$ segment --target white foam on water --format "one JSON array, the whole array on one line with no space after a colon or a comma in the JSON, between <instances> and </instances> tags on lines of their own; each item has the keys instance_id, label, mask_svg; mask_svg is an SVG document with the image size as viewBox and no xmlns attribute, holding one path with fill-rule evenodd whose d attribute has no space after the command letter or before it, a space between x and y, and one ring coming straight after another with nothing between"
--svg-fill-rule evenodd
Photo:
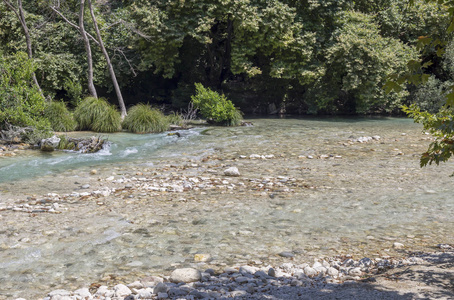
<instances>
[{"instance_id":1,"label":"white foam on water","mask_svg":"<svg viewBox=\"0 0 454 300\"><path fill-rule=\"evenodd\" d=\"M136 148L129 147L125 149L120 155L122 157L126 157L130 155L130 154L134 154L138 153L138 149Z\"/></svg>"}]
</instances>

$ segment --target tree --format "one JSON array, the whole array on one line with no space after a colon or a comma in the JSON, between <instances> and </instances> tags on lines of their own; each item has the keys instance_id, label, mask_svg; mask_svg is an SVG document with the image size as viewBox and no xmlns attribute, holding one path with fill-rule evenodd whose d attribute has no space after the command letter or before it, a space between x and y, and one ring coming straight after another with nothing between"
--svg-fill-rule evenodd
<instances>
[{"instance_id":1,"label":"tree","mask_svg":"<svg viewBox=\"0 0 454 300\"><path fill-rule=\"evenodd\" d=\"M121 118L124 119L127 113L123 98L112 64L109 56L103 42L96 18L93 8L91 0L88 0L88 7L92 18L93 24L97 37L98 42L107 63L109 73L111 77L117 97L119 104L121 112Z\"/></svg>"},{"instance_id":2,"label":"tree","mask_svg":"<svg viewBox=\"0 0 454 300\"><path fill-rule=\"evenodd\" d=\"M80 0L79 21L79 30L83 39L86 52L87 56L88 69L87 73L88 83L88 89L90 93L93 97L97 98L97 93L94 85L93 78L93 62L91 48L87 33L86 33L84 25L85 0Z\"/></svg>"},{"instance_id":3,"label":"tree","mask_svg":"<svg viewBox=\"0 0 454 300\"><path fill-rule=\"evenodd\" d=\"M28 57L30 59L34 58L33 57L32 44L30 36L30 33L27 25L23 8L21 0L17 0L17 9L10 1L6 0L2 0L12 12L13 11L19 20L21 24L24 34L26 41L26 45ZM43 94L40 86L38 82L34 70L32 73L32 78L34 83L38 89L42 96L43 96Z\"/></svg>"},{"instance_id":4,"label":"tree","mask_svg":"<svg viewBox=\"0 0 454 300\"><path fill-rule=\"evenodd\" d=\"M431 113L427 111L423 111L415 104L403 107L404 112L414 119L415 122L423 124L424 130L428 131L434 136L434 140L429 146L428 150L422 154L420 161L421 167L435 163L446 162L454 153L454 86L451 86L445 94L445 102L441 109L435 113ZM450 18L441 37L433 32L427 33L433 36L421 36L418 40L418 45L424 55L427 49L435 49L438 58L445 56L445 47L448 43L446 40L454 30L454 1L442 0L438 1L434 0L429 0L425 2L431 2L440 4L446 11ZM432 64L431 60L421 61L411 60L408 65L409 69L407 74L403 76L394 76L395 81L389 82L387 86L389 90L393 89L396 90L400 89L402 84L406 82L416 84L427 83L431 77L425 72ZM412 0L410 4L414 5L416 1ZM448 54L447 59L451 59Z\"/></svg>"},{"instance_id":5,"label":"tree","mask_svg":"<svg viewBox=\"0 0 454 300\"><path fill-rule=\"evenodd\" d=\"M33 81L33 74L36 68L33 62L25 52L19 52L12 56L0 55L0 128L7 129L9 125L24 127L33 127L33 130L41 131L45 136L50 130L50 124L47 119L43 117L46 101Z\"/></svg>"},{"instance_id":6,"label":"tree","mask_svg":"<svg viewBox=\"0 0 454 300\"><path fill-rule=\"evenodd\" d=\"M404 90L391 94L386 94L381 88L387 80L388 75L404 71L406 67L406 62L411 59L416 59L416 52L410 47L406 46L396 39L381 36L378 25L374 21L372 17L362 13L350 11L343 14L342 25L333 33L332 45L325 50L324 74L309 91L317 102L315 106L329 112L336 110L343 113L390 112L399 108L408 93Z\"/></svg>"},{"instance_id":7,"label":"tree","mask_svg":"<svg viewBox=\"0 0 454 300\"><path fill-rule=\"evenodd\" d=\"M123 98L110 57L104 45L103 39L100 32L91 0L87 0L88 7L96 34L96 38L95 38L85 31L84 20L85 0L81 0L79 8L79 26L78 26L69 20L55 7L50 8L65 20L68 24L77 29L78 29L82 37L87 56L88 70L87 72L88 76L88 88L91 95L97 98L97 93L93 81L93 61L91 48L89 38L95 42L100 48L106 61L108 70L116 93L120 108L122 120L127 114L127 113Z\"/></svg>"}]
</instances>

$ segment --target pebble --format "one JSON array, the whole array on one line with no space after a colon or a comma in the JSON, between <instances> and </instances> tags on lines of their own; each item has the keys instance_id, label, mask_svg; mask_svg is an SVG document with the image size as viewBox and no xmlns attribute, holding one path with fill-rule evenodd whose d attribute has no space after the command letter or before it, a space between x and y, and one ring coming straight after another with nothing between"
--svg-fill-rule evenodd
<instances>
[{"instance_id":1,"label":"pebble","mask_svg":"<svg viewBox=\"0 0 454 300\"><path fill-rule=\"evenodd\" d=\"M168 289L167 284L166 284L162 282L163 283L159 283L154 287L153 292L155 294L163 293L167 293Z\"/></svg>"},{"instance_id":2,"label":"pebble","mask_svg":"<svg viewBox=\"0 0 454 300\"><path fill-rule=\"evenodd\" d=\"M240 176L240 173L237 167L231 167L225 170L224 171L224 175L227 176L232 176L237 177L235 176Z\"/></svg>"},{"instance_id":3,"label":"pebble","mask_svg":"<svg viewBox=\"0 0 454 300\"><path fill-rule=\"evenodd\" d=\"M207 262L211 260L211 255L209 254L195 254L194 257L194 261L197 262Z\"/></svg>"},{"instance_id":4,"label":"pebble","mask_svg":"<svg viewBox=\"0 0 454 300\"><path fill-rule=\"evenodd\" d=\"M131 294L131 290L125 285L123 284L119 284L115 286L114 287L113 289L117 297L118 296L126 296L130 294Z\"/></svg>"},{"instance_id":5,"label":"pebble","mask_svg":"<svg viewBox=\"0 0 454 300\"><path fill-rule=\"evenodd\" d=\"M295 255L293 253L289 252L281 252L280 254L279 252L279 256L287 258L293 258Z\"/></svg>"},{"instance_id":6,"label":"pebble","mask_svg":"<svg viewBox=\"0 0 454 300\"><path fill-rule=\"evenodd\" d=\"M330 276L334 277L338 277L339 273L339 272L336 268L332 267L329 267L327 271L327 274Z\"/></svg>"},{"instance_id":7,"label":"pebble","mask_svg":"<svg viewBox=\"0 0 454 300\"><path fill-rule=\"evenodd\" d=\"M91 295L88 288L80 289L72 293L66 290L57 290L50 292L45 300L63 299L64 300L87 299L118 300L153 299L225 299L235 297L242 299L249 299L253 293L264 293L269 296L285 287L322 286L327 283L336 283L339 279L343 282L352 280L356 281L361 280L361 276L366 273L375 273L377 269L385 267L391 268L400 264L419 264L425 261L419 257L411 257L400 261L377 258L378 259L363 258L358 261L349 258L343 261L339 259L317 260L311 266L306 263L297 265L287 262L275 268L269 266L261 268L249 265L244 265L238 268L226 267L221 275L215 276L214 270L208 269L203 273L193 268L184 268L173 271L166 282L160 277L150 276L134 282L128 285L118 284L111 289L106 286L100 286L95 294ZM200 280L208 275L208 280Z\"/></svg>"},{"instance_id":8,"label":"pebble","mask_svg":"<svg viewBox=\"0 0 454 300\"><path fill-rule=\"evenodd\" d=\"M81 186L81 189L89 189L90 187L90 185L89 184L85 184Z\"/></svg>"},{"instance_id":9,"label":"pebble","mask_svg":"<svg viewBox=\"0 0 454 300\"><path fill-rule=\"evenodd\" d=\"M164 299L168 299L169 297L170 296L166 293L158 293L157 295L157 299L159 300Z\"/></svg>"},{"instance_id":10,"label":"pebble","mask_svg":"<svg viewBox=\"0 0 454 300\"><path fill-rule=\"evenodd\" d=\"M201 273L199 270L192 268L183 268L181 269L177 269L172 272L170 276L170 281L174 283L179 283L183 282L184 283L188 283L198 281L201 279Z\"/></svg>"},{"instance_id":11,"label":"pebble","mask_svg":"<svg viewBox=\"0 0 454 300\"><path fill-rule=\"evenodd\" d=\"M394 242L396 243L393 243L393 248L398 249L403 249L405 247L404 244L398 242Z\"/></svg>"},{"instance_id":12,"label":"pebble","mask_svg":"<svg viewBox=\"0 0 454 300\"><path fill-rule=\"evenodd\" d=\"M308 277L312 277L317 275L318 274L316 270L311 267L306 267L304 268L304 272Z\"/></svg>"}]
</instances>

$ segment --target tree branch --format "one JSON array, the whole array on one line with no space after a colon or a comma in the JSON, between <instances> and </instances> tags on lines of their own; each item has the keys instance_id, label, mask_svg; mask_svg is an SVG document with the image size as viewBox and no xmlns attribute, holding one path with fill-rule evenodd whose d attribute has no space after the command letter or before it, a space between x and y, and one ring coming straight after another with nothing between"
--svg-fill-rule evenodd
<instances>
[{"instance_id":1,"label":"tree branch","mask_svg":"<svg viewBox=\"0 0 454 300\"><path fill-rule=\"evenodd\" d=\"M132 72L133 76L136 77L137 75L136 71L135 70L130 61L125 54L124 51L119 48L115 48L114 51L114 53L119 52L123 57L128 64L131 72Z\"/></svg>"},{"instance_id":2,"label":"tree branch","mask_svg":"<svg viewBox=\"0 0 454 300\"><path fill-rule=\"evenodd\" d=\"M135 33L141 37L147 40L150 40L151 38L152 37L145 34L137 29L131 24L121 19L120 20L113 23L104 28L105 29L115 26L119 24L123 24L126 27L131 31Z\"/></svg>"},{"instance_id":3,"label":"tree branch","mask_svg":"<svg viewBox=\"0 0 454 300\"><path fill-rule=\"evenodd\" d=\"M77 25L73 23L69 20L60 12L54 7L51 6L50 8L56 13L66 22L73 27L80 31L80 27ZM92 36L92 35L85 31L85 32L90 39L97 45L99 46L100 45L97 39ZM7 0L3 0L5 1Z\"/></svg>"}]
</instances>

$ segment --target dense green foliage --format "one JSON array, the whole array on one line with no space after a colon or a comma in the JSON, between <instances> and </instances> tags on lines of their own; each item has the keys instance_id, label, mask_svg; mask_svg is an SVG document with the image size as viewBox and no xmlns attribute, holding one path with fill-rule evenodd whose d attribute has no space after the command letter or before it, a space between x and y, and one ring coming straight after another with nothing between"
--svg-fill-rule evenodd
<instances>
[{"instance_id":1,"label":"dense green foliage","mask_svg":"<svg viewBox=\"0 0 454 300\"><path fill-rule=\"evenodd\" d=\"M418 123L422 123L425 129L433 135L436 139L430 145L427 151L421 157L421 167L425 166L434 162L438 165L441 162L447 161L454 153L454 124L453 120L454 112L452 108L444 107L437 113L432 113L425 111L421 111L419 107L415 105L408 107L404 106L404 111Z\"/></svg>"},{"instance_id":2,"label":"dense green foliage","mask_svg":"<svg viewBox=\"0 0 454 300\"><path fill-rule=\"evenodd\" d=\"M419 36L418 48L422 50L422 60L410 61L408 72L403 75L394 75L395 81L388 83L389 89L400 90L405 82L421 86L416 91L415 103L409 106L403 106L403 111L413 118L415 122L423 124L424 130L432 134L435 138L426 152L422 154L420 161L421 167L434 163L446 162L454 153L454 82L453 64L454 60L454 47L452 37L454 30L454 1L438 0L427 0L426 3L437 3L443 5L449 19L446 26L440 31L433 29L427 32L428 36ZM411 1L414 7L416 1Z\"/></svg>"},{"instance_id":3,"label":"dense green foliage","mask_svg":"<svg viewBox=\"0 0 454 300\"><path fill-rule=\"evenodd\" d=\"M114 132L121 130L121 119L120 114L114 106L108 103L105 99L101 98L88 97L79 103L74 112L74 117L77 122L79 130L92 130L98 132L103 132L107 133Z\"/></svg>"},{"instance_id":4,"label":"dense green foliage","mask_svg":"<svg viewBox=\"0 0 454 300\"><path fill-rule=\"evenodd\" d=\"M76 121L74 119L72 114L68 110L64 102L60 102L52 101L46 105L44 111L44 115L49 121L53 130L63 132L71 131L75 129L77 125Z\"/></svg>"},{"instance_id":5,"label":"dense green foliage","mask_svg":"<svg viewBox=\"0 0 454 300\"><path fill-rule=\"evenodd\" d=\"M191 97L192 102L195 108L199 109L202 116L208 120L208 121L218 125L235 126L240 125L242 120L242 115L240 111L235 107L231 101L226 98L224 94L220 94L217 92L205 87L201 83L196 83L196 94Z\"/></svg>"},{"instance_id":6,"label":"dense green foliage","mask_svg":"<svg viewBox=\"0 0 454 300\"><path fill-rule=\"evenodd\" d=\"M128 109L128 114L125 118L123 122L123 127L129 131L136 133L156 133L165 131L169 129L169 121L160 110L152 108L148 105L142 104L138 104Z\"/></svg>"},{"instance_id":7,"label":"dense green foliage","mask_svg":"<svg viewBox=\"0 0 454 300\"><path fill-rule=\"evenodd\" d=\"M453 94L445 89L452 78L452 47L445 48L451 40L452 4L446 0L382 0L378 1L318 0L304 1L282 0L193 0L189 1L145 0L108 0L93 2L94 10L103 41L111 58L127 108L142 101L176 110L186 108L196 92L195 83L200 83L204 86L223 95L244 112L266 113L275 106L279 112L305 114L350 114L399 113L398 107L416 102L433 111L439 106L439 101L427 100L428 97ZM39 1L23 0L23 6L33 48L33 69L46 97L69 103L74 108L88 94L87 53L79 30L65 21L61 14L70 22L78 25L79 1ZM10 59L17 52L26 50L24 33L17 17L4 3L0 1L0 51L3 57ZM115 99L106 61L97 43L91 39L94 73L94 83L99 95L109 99ZM26 117L42 116L43 110L33 98L39 94L34 91L27 100L34 104L23 109ZM2 108L2 118L24 124L29 123L21 112ZM91 36L96 36L92 20L86 7L84 27ZM79 128L91 129L94 120L79 114ZM111 127L100 123L95 126L98 130L118 130L117 123ZM236 124L241 117L236 109L235 114L227 118ZM105 123L113 124L116 116L110 108L110 120ZM387 79L392 73L397 82L386 84ZM428 83L423 87L414 87L416 81ZM384 93L382 88L384 84L391 93ZM34 89L29 80L26 87ZM409 62L410 72L404 73ZM215 121L219 116L207 116Z\"/></svg>"},{"instance_id":8,"label":"dense green foliage","mask_svg":"<svg viewBox=\"0 0 454 300\"><path fill-rule=\"evenodd\" d=\"M0 55L0 129L5 128L8 124L10 125L35 128L32 134L24 139L33 143L40 139L49 135L51 129L49 121L42 116L46 106L46 102L32 81L32 74L35 69L34 64L28 59L26 53L19 52L11 57Z\"/></svg>"}]
</instances>

